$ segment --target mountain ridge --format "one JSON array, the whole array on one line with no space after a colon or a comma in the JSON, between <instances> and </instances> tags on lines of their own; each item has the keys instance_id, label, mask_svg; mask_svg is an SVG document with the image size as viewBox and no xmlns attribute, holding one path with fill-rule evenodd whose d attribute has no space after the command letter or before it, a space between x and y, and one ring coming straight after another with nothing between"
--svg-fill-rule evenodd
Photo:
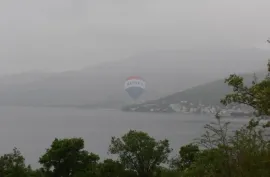
<instances>
[{"instance_id":1,"label":"mountain ridge","mask_svg":"<svg viewBox=\"0 0 270 177\"><path fill-rule=\"evenodd\" d=\"M22 80L20 84L6 86L0 79L0 105L33 106L64 106L76 106L114 108L120 108L124 105L132 103L132 101L124 90L124 82L127 77L131 75L138 75L144 78L147 82L145 93L141 96L141 101L158 99L167 95L227 76L229 74L236 71L241 72L246 72L261 69L267 61L268 52L256 50L234 50L230 52L206 51L202 52L190 51L186 52L178 51L158 51L154 53L149 52L135 55L125 60L121 60L117 62L111 62L97 66L75 71L70 71L58 73L53 73L30 80L30 82Z\"/></svg>"},{"instance_id":2,"label":"mountain ridge","mask_svg":"<svg viewBox=\"0 0 270 177\"><path fill-rule=\"evenodd\" d=\"M141 104L125 106L123 109L125 111L129 111L133 110L147 112L154 108L159 111L164 110L169 110L171 105L179 104L184 103L190 104L194 106L203 105L212 107L225 107L219 101L227 94L232 93L232 88L228 86L225 82L225 78L224 78L193 87L180 92L175 93L161 98L156 100L151 100ZM254 78L255 73L257 80L262 80L267 75L267 71L260 71L253 73L243 73L239 75L243 77L245 85L251 85Z\"/></svg>"}]
</instances>

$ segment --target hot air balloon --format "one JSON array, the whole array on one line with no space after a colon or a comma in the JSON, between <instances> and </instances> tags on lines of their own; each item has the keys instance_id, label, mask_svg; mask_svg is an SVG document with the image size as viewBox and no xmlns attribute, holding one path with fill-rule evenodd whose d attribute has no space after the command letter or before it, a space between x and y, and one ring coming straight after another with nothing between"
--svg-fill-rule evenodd
<instances>
[{"instance_id":1,"label":"hot air balloon","mask_svg":"<svg viewBox=\"0 0 270 177\"><path fill-rule=\"evenodd\" d=\"M139 98L142 94L144 92L146 83L145 82L141 77L137 76L131 76L127 78L125 82L125 90L133 100L135 100Z\"/></svg>"}]
</instances>

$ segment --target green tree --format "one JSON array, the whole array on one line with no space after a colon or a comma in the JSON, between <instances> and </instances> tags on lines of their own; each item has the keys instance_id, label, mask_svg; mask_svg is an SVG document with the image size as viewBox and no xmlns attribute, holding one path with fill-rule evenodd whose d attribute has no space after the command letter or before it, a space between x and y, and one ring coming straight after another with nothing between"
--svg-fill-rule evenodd
<instances>
[{"instance_id":1,"label":"green tree","mask_svg":"<svg viewBox=\"0 0 270 177\"><path fill-rule=\"evenodd\" d=\"M43 165L44 171L54 177L68 177L83 176L87 173L88 174L94 171L100 156L87 152L84 148L84 143L83 139L79 138L73 138L71 139L55 139L51 145L51 147L47 150L45 154L41 156L39 162Z\"/></svg>"},{"instance_id":2,"label":"green tree","mask_svg":"<svg viewBox=\"0 0 270 177\"><path fill-rule=\"evenodd\" d=\"M181 175L181 174L178 170L166 168L161 168L160 171L160 175L158 176L163 177L180 177Z\"/></svg>"},{"instance_id":3,"label":"green tree","mask_svg":"<svg viewBox=\"0 0 270 177\"><path fill-rule=\"evenodd\" d=\"M126 168L130 170L136 171L140 177L151 177L155 176L158 168L161 164L168 161L168 156L171 151L169 145L169 141L165 139L166 140L157 141L146 133L134 130L130 130L129 132L120 138L112 137L111 144L108 151L112 154L118 154L120 161L124 166Z\"/></svg>"},{"instance_id":4,"label":"green tree","mask_svg":"<svg viewBox=\"0 0 270 177\"><path fill-rule=\"evenodd\" d=\"M207 128L207 132L209 132L202 136L200 143L204 143L203 144L204 149L199 152L196 157L195 160L185 172L183 176L194 177L206 177L210 176L217 177L236 177L240 176L251 177L262 177L270 175L270 169L268 168L270 164L270 143L266 136L267 131L264 127L260 127L257 121L251 120L249 124L236 131L234 135L228 136L222 136L220 128L225 126L221 126L209 128ZM225 139L226 144L219 140Z\"/></svg>"},{"instance_id":5,"label":"green tree","mask_svg":"<svg viewBox=\"0 0 270 177\"><path fill-rule=\"evenodd\" d=\"M241 176L248 177L262 177L269 176L270 172L269 166L270 164L270 146L268 125L260 126L259 120L251 119L248 125L246 125L232 134L228 134L228 127L229 123L227 122L222 123L219 116L217 115L217 124L209 124L205 125L206 131L198 142L204 149L199 152L195 159L195 160L185 172L182 176L193 177L237 177ZM263 80L257 82L256 78L250 87L243 85L243 78L235 75L232 75L224 81L233 87L233 93L226 96L222 101L225 105L233 103L236 104L245 104L254 108L258 116L269 116L270 104L269 105L270 81L269 75ZM268 65L268 70L270 73L270 62Z\"/></svg>"},{"instance_id":6,"label":"green tree","mask_svg":"<svg viewBox=\"0 0 270 177\"><path fill-rule=\"evenodd\" d=\"M105 162L99 164L99 176L102 177L137 177L136 173L134 171L126 170L125 168L120 162L112 160L113 159L107 159L103 161Z\"/></svg>"},{"instance_id":7,"label":"green tree","mask_svg":"<svg viewBox=\"0 0 270 177\"><path fill-rule=\"evenodd\" d=\"M105 177L121 177L123 174L125 170L122 164L116 161L114 161L111 159L108 159L104 160L104 162L99 164L99 172L100 176Z\"/></svg>"},{"instance_id":8,"label":"green tree","mask_svg":"<svg viewBox=\"0 0 270 177\"><path fill-rule=\"evenodd\" d=\"M193 144L189 144L185 146L183 146L181 147L179 153L179 157L178 157L172 161L172 167L177 169L181 171L184 171L190 167L194 162L196 158L196 157L200 151L198 145Z\"/></svg>"},{"instance_id":9,"label":"green tree","mask_svg":"<svg viewBox=\"0 0 270 177\"><path fill-rule=\"evenodd\" d=\"M30 173L31 169L30 167L26 167L24 158L21 154L19 150L16 148L14 148L12 153L6 154L0 157L0 177L28 177Z\"/></svg>"},{"instance_id":10,"label":"green tree","mask_svg":"<svg viewBox=\"0 0 270 177\"><path fill-rule=\"evenodd\" d=\"M51 177L52 176L51 173L47 173L41 168L42 169L33 170L31 171L29 177Z\"/></svg>"},{"instance_id":11,"label":"green tree","mask_svg":"<svg viewBox=\"0 0 270 177\"><path fill-rule=\"evenodd\" d=\"M220 101L225 105L227 105L232 103L236 103L245 104L254 108L258 116L270 116L270 75L268 74L265 78L265 79L261 81L257 81L256 77L250 87L245 85L244 82L243 78L237 75L233 74L228 78L225 81L228 85L232 87L234 92L231 94L226 95L226 97ZM268 71L270 74L270 62L269 60L267 67L268 65Z\"/></svg>"}]
</instances>

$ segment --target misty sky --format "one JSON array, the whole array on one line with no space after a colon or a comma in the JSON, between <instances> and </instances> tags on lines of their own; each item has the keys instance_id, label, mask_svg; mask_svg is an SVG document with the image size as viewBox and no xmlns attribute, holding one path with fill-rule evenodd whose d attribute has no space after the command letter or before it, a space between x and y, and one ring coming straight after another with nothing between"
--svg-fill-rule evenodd
<instances>
[{"instance_id":1,"label":"misty sky","mask_svg":"<svg viewBox=\"0 0 270 177\"><path fill-rule=\"evenodd\" d=\"M241 47L254 47L267 48L266 40L270 35L270 0L0 0L0 21L1 25L0 32L0 74L25 72L30 70L59 71L77 69L107 61L123 59L133 54L143 51L159 49L198 49L202 47L224 46Z\"/></svg>"}]
</instances>

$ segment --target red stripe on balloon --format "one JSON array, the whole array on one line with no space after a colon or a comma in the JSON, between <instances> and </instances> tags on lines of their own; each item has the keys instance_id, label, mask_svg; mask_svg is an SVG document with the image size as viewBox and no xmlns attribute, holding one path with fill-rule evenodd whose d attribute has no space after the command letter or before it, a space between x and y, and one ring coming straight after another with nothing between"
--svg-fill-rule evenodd
<instances>
[{"instance_id":1,"label":"red stripe on balloon","mask_svg":"<svg viewBox=\"0 0 270 177\"><path fill-rule=\"evenodd\" d=\"M131 76L127 78L127 80L138 79L143 80L141 77L137 76Z\"/></svg>"}]
</instances>

